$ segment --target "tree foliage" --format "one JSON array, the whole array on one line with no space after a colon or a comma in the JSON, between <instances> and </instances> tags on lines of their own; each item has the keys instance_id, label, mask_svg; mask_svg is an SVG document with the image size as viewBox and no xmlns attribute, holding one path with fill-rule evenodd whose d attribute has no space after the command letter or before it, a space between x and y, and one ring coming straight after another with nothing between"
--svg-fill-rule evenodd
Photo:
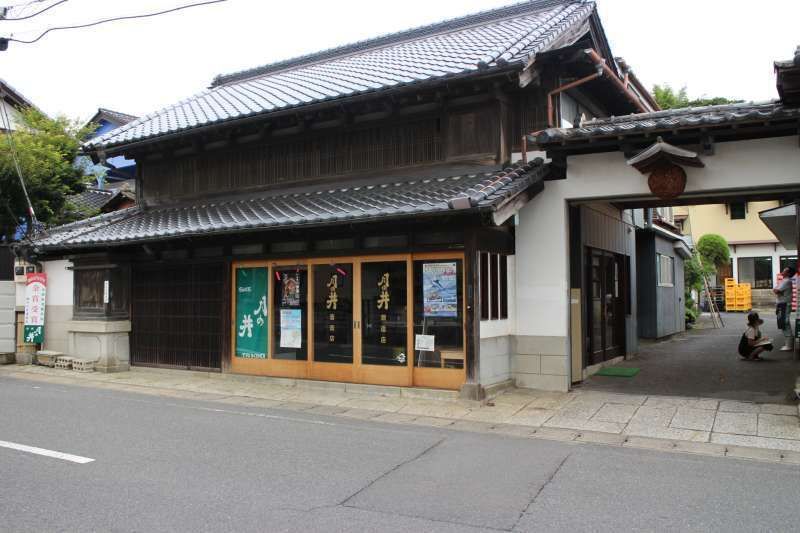
<instances>
[{"instance_id":1,"label":"tree foliage","mask_svg":"<svg viewBox=\"0 0 800 533\"><path fill-rule=\"evenodd\" d=\"M69 204L68 197L85 189L83 172L73 164L79 151L81 140L89 130L81 128L77 122L63 117L52 119L35 109L30 108L21 113L23 124L11 133L13 144L4 135L0 139L0 240L11 238L21 221L31 227L27 204L12 155L12 146L17 158L24 181L38 221L46 225L61 224L81 218L82 214Z\"/></svg>"},{"instance_id":2,"label":"tree foliage","mask_svg":"<svg viewBox=\"0 0 800 533\"><path fill-rule=\"evenodd\" d=\"M653 86L653 95L656 101L662 109L673 109L691 107L698 107L712 105L717 105L735 103L741 102L741 100L733 100L723 97L708 97L704 96L696 99L689 99L686 86L677 91L667 84L661 85L657 84Z\"/></svg>"},{"instance_id":3,"label":"tree foliage","mask_svg":"<svg viewBox=\"0 0 800 533\"><path fill-rule=\"evenodd\" d=\"M704 266L719 268L728 264L730 260L730 253L728 243L722 236L715 234L705 234L698 241L696 247Z\"/></svg>"}]
</instances>

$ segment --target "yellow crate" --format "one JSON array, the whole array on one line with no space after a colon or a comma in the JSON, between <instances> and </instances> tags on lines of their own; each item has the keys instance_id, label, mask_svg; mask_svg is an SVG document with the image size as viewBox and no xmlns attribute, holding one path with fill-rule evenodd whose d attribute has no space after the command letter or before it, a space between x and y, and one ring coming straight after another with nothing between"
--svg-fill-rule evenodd
<instances>
[{"instance_id":1,"label":"yellow crate","mask_svg":"<svg viewBox=\"0 0 800 533\"><path fill-rule=\"evenodd\" d=\"M724 280L724 284L727 286L732 285L736 285L736 282L734 278L725 278Z\"/></svg>"}]
</instances>

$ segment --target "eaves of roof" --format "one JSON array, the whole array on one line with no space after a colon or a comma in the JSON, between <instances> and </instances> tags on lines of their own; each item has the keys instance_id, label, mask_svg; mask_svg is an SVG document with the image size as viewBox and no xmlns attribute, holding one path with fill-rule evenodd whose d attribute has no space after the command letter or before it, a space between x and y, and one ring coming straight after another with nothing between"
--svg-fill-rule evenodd
<instances>
[{"instance_id":1,"label":"eaves of roof","mask_svg":"<svg viewBox=\"0 0 800 533\"><path fill-rule=\"evenodd\" d=\"M516 165L500 172L438 178L425 178L372 185L355 185L339 182L303 192L253 193L191 204L146 208L136 206L52 229L34 240L33 246L45 251L71 250L124 245L190 237L232 234L280 229L313 227L469 213L495 212L523 193L534 194L541 189L548 167L540 158L529 163Z\"/></svg>"},{"instance_id":2,"label":"eaves of roof","mask_svg":"<svg viewBox=\"0 0 800 533\"><path fill-rule=\"evenodd\" d=\"M762 124L777 128L783 122L796 122L800 117L800 108L783 106L779 101L757 103L745 103L677 109L592 120L574 128L552 128L528 134L528 142L543 149L563 149L568 150L570 146L585 146L606 139L615 140L622 143L629 138L646 136L654 143L658 134L675 134L685 130L696 130L703 129L711 133L714 129L735 128L746 125Z\"/></svg>"}]
</instances>

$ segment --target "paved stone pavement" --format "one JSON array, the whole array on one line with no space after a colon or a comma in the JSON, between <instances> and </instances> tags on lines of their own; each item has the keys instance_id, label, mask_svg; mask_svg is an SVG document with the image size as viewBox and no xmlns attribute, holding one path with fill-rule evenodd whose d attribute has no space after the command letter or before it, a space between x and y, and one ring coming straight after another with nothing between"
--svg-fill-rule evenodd
<instances>
[{"instance_id":1,"label":"paved stone pavement","mask_svg":"<svg viewBox=\"0 0 800 533\"><path fill-rule=\"evenodd\" d=\"M781 352L777 349L783 345L783 338L777 329L773 312L760 314L765 321L762 332L777 341L776 350L764 355L764 362L741 361L737 354L738 341L745 328L746 315L742 313L723 313L725 329L713 329L705 327L682 334L661 342L641 343L638 354L619 365L640 368L639 374L632 378L593 376L582 384L580 388L622 393L672 395L770 403L794 403L794 390L800 371L800 361L790 352Z\"/></svg>"},{"instance_id":2,"label":"paved stone pavement","mask_svg":"<svg viewBox=\"0 0 800 533\"><path fill-rule=\"evenodd\" d=\"M797 405L745 402L710 398L624 394L585 390L563 393L516 389L507 390L486 403L459 400L455 392L408 388L382 387L254 377L214 373L136 368L129 372L112 374L82 373L36 366L13 365L0 368L0 375L31 380L39 380L171 397L206 400L230 404L287 409L319 414L393 423L507 434L558 440L594 442L606 444L800 463L800 419Z\"/></svg>"}]
</instances>

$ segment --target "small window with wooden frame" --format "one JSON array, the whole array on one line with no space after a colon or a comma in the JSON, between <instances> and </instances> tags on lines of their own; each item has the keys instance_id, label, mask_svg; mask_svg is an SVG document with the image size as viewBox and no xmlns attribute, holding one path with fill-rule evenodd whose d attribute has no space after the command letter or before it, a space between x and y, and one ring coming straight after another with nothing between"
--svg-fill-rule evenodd
<instances>
[{"instance_id":1,"label":"small window with wooden frame","mask_svg":"<svg viewBox=\"0 0 800 533\"><path fill-rule=\"evenodd\" d=\"M508 318L508 255L485 252L479 252L479 275L480 317L482 321L491 320L503 320Z\"/></svg>"},{"instance_id":2,"label":"small window with wooden frame","mask_svg":"<svg viewBox=\"0 0 800 533\"><path fill-rule=\"evenodd\" d=\"M112 264L79 264L73 267L74 282L73 313L75 319L121 320L129 318L130 284L130 265Z\"/></svg>"}]
</instances>

